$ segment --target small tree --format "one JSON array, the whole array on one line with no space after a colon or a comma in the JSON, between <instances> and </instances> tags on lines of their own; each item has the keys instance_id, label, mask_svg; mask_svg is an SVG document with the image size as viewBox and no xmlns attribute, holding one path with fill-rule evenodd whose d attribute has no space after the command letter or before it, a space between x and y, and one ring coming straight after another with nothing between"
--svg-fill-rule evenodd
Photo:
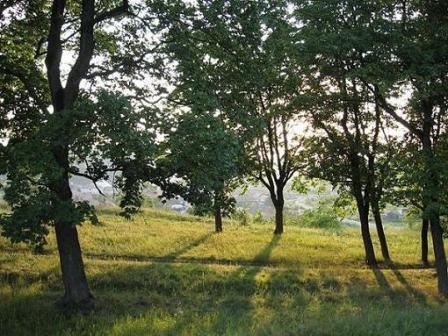
<instances>
[{"instance_id":1,"label":"small tree","mask_svg":"<svg viewBox=\"0 0 448 336\"><path fill-rule=\"evenodd\" d=\"M206 112L189 112L181 116L174 131L170 132L166 141L162 146L166 149L166 153L156 163L158 170L164 172L156 174L159 178L157 182L162 188L164 196L171 197L179 195L189 202L199 207L205 211L211 211L214 215L216 232L222 232L222 216L226 216L234 210L235 199L231 196L231 192L237 184L237 180L241 175L242 148L237 138L231 131L227 129L225 123L218 117Z\"/></svg>"},{"instance_id":2,"label":"small tree","mask_svg":"<svg viewBox=\"0 0 448 336\"><path fill-rule=\"evenodd\" d=\"M260 183L268 189L276 214L275 234L281 234L283 230L284 188L296 171L300 169L296 156L300 143L298 136L299 131L294 126L298 120L296 99L300 90L300 69L295 62L296 58L292 54L296 52L292 42L293 33L289 24L286 1L258 1L254 2L236 1L213 2L207 1L197 1L181 9L175 4L170 11L179 13L175 20L168 20L167 39L171 42L167 51L175 63L176 71L173 83L176 87L175 94L171 99L181 104L191 106L200 103L220 111L225 117L228 125L241 138L244 147L248 176L256 183Z\"/></svg>"}]
</instances>

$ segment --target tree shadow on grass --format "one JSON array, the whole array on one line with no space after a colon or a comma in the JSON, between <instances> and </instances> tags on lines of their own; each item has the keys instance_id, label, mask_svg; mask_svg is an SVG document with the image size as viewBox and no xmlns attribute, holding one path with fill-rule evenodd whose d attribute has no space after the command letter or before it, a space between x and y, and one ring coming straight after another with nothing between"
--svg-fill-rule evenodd
<instances>
[{"instance_id":1,"label":"tree shadow on grass","mask_svg":"<svg viewBox=\"0 0 448 336\"><path fill-rule=\"evenodd\" d=\"M230 329L234 332L247 332L252 322L252 316L254 308L254 297L258 292L263 291L263 285L257 282L256 277L262 269L258 265L263 263L267 264L274 248L278 243L281 237L275 234L269 243L255 256L251 262L253 265L239 267L237 270L221 278L220 284L214 284L205 289L206 295L215 299L211 302L208 302L208 307L204 310L206 306L198 307L202 314L208 314L210 317L208 328L212 329L214 334L226 334ZM166 332L166 334L176 335L187 329L198 312L194 310L186 314L185 318L177 320ZM209 267L208 272L212 271Z\"/></svg>"},{"instance_id":2,"label":"tree shadow on grass","mask_svg":"<svg viewBox=\"0 0 448 336\"><path fill-rule=\"evenodd\" d=\"M186 245L181 248L170 253L165 255L166 256L162 257L168 260L174 260L180 256L193 249L203 244L211 237L212 233L208 233L206 234Z\"/></svg>"},{"instance_id":3,"label":"tree shadow on grass","mask_svg":"<svg viewBox=\"0 0 448 336\"><path fill-rule=\"evenodd\" d=\"M393 299L393 301L398 301L397 299L401 298L403 300L402 303L416 301L422 304L426 304L427 302L426 296L423 293L412 286L410 284L399 270L392 262L390 265L390 270L397 279L399 283L403 286L404 290L397 289L392 287L381 269L377 268L372 268L372 271L380 288L384 290L387 295Z\"/></svg>"},{"instance_id":4,"label":"tree shadow on grass","mask_svg":"<svg viewBox=\"0 0 448 336\"><path fill-rule=\"evenodd\" d=\"M167 262L171 262L175 261L183 254L199 246L207 241L211 237L212 233L207 233L180 248L169 253L163 256L132 255L116 255L93 253L86 252L82 254L88 258L94 259L107 260L113 260L136 261L146 261ZM180 261L186 261L193 258L185 258L186 260L181 259Z\"/></svg>"},{"instance_id":5,"label":"tree shadow on grass","mask_svg":"<svg viewBox=\"0 0 448 336\"><path fill-rule=\"evenodd\" d=\"M331 319L334 312L339 311L341 306L348 303L363 313L354 318L360 320L367 316L372 302L382 309L384 304L398 306L416 302L414 296L409 290L395 291L381 270L374 270L374 277L380 285L377 289L373 288L372 283L363 278L366 270L360 278L352 278L340 273L335 276L324 270L303 275L301 269L289 268L265 268L246 265L238 267L215 266L193 263L161 263L129 262L121 260L93 265L102 270L95 275L91 275L89 279L97 298L96 311L81 319L77 315L67 319L60 315L51 304L44 302L55 295L55 291L16 297L16 302L5 306L0 304L0 308L3 312L0 321L12 334L19 335L34 330L39 334L74 334L79 335L98 334L159 335L280 334L289 335L299 334L302 327L310 328L310 317L304 315L306 311L313 310L317 321L321 318ZM276 236L256 255L252 261L267 266L273 251L281 238ZM205 242L209 234L188 243L165 256L174 260L183 254ZM407 281L403 275L394 273L400 281ZM385 292L391 299L382 301ZM44 316L52 316L52 323ZM40 316L34 321L31 316Z\"/></svg>"}]
</instances>

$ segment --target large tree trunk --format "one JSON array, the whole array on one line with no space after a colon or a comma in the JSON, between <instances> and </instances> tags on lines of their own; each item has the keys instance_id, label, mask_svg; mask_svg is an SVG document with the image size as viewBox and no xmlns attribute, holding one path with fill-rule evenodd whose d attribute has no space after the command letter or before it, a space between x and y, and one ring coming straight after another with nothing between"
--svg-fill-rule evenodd
<instances>
[{"instance_id":1,"label":"large tree trunk","mask_svg":"<svg viewBox=\"0 0 448 336\"><path fill-rule=\"evenodd\" d=\"M380 243L382 254L383 257L385 261L390 261L390 257L387 242L386 237L383 226L380 209L378 204L379 203L375 201L373 202L372 203L372 210L374 217L377 231Z\"/></svg>"},{"instance_id":2,"label":"large tree trunk","mask_svg":"<svg viewBox=\"0 0 448 336\"><path fill-rule=\"evenodd\" d=\"M368 206L362 205L362 200L358 200L358 210L360 221L361 227L361 231L365 253L365 258L366 264L372 267L377 267L377 263L376 259L373 245L370 232L368 215L369 217L369 210Z\"/></svg>"},{"instance_id":3,"label":"large tree trunk","mask_svg":"<svg viewBox=\"0 0 448 336\"><path fill-rule=\"evenodd\" d=\"M62 115L69 112L73 106L79 94L80 82L87 74L94 51L94 25L101 21L124 13L128 10L129 4L127 0L123 0L122 5L96 17L97 21L95 23L95 0L85 0L81 1L79 49L75 62L65 79L66 83L65 89L62 84L61 67L61 60L63 52L63 44L61 40L67 0L52 0L50 23L47 42L47 52L45 62L47 70L48 81L54 113ZM71 218L62 218L55 223L57 241L65 293L61 302L66 305L72 305L77 306L91 302L91 296L85 274L76 225ZM55 178L50 184L50 188L62 205L72 205L72 195L69 184L69 159L68 142L66 138L67 129L60 129L58 134L54 134L53 153L61 175Z\"/></svg>"},{"instance_id":4,"label":"large tree trunk","mask_svg":"<svg viewBox=\"0 0 448 336\"><path fill-rule=\"evenodd\" d=\"M64 218L55 223L55 229L63 281L65 292L63 297L60 301L61 305L69 307L88 308L92 302L92 296L89 289L84 269L84 265L81 252L76 225L71 218ZM52 190L57 196L62 204L70 204L72 201L72 194L69 183L68 166L68 151L66 147L62 146L56 146L54 150L55 157L62 171L64 172L52 186Z\"/></svg>"},{"instance_id":5,"label":"large tree trunk","mask_svg":"<svg viewBox=\"0 0 448 336\"><path fill-rule=\"evenodd\" d=\"M223 231L222 222L222 217L221 208L218 206L216 206L215 209L215 232L221 232Z\"/></svg>"},{"instance_id":6,"label":"large tree trunk","mask_svg":"<svg viewBox=\"0 0 448 336\"><path fill-rule=\"evenodd\" d=\"M276 184L269 189L272 203L273 203L275 210L275 227L274 234L282 234L284 231L284 213L283 215L284 207L284 198L283 194L284 184L278 181Z\"/></svg>"},{"instance_id":7,"label":"large tree trunk","mask_svg":"<svg viewBox=\"0 0 448 336\"><path fill-rule=\"evenodd\" d=\"M428 256L428 238L429 220L427 219L422 219L421 238L421 256L422 262L424 266L428 266L429 265Z\"/></svg>"},{"instance_id":8,"label":"large tree trunk","mask_svg":"<svg viewBox=\"0 0 448 336\"><path fill-rule=\"evenodd\" d=\"M65 291L64 295L60 302L64 306L72 307L89 306L91 303L92 296L89 289L85 273L78 236L77 230L76 226L72 226L68 223L61 222L56 224L55 228L62 273L62 277Z\"/></svg>"}]
</instances>

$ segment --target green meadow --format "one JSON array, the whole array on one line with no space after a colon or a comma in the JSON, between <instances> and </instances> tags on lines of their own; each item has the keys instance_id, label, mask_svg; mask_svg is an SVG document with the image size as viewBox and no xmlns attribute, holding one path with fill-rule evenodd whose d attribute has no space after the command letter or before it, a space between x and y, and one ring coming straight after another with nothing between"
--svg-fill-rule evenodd
<instances>
[{"instance_id":1,"label":"green meadow","mask_svg":"<svg viewBox=\"0 0 448 336\"><path fill-rule=\"evenodd\" d=\"M380 269L374 270L364 267L362 242L359 231L354 228L331 230L286 226L283 236L272 236L273 224L242 226L235 222L224 222L224 233L214 234L212 220L154 210L146 210L132 220L124 220L112 210L102 210L100 214L101 225L83 224L79 230L87 274L96 304L91 312L68 314L56 308L55 301L63 294L58 257L53 234L43 254L36 254L26 245L13 245L4 238L0 238L0 335L298 335L448 335L448 302L437 295L437 283L434 269L421 267L419 260L419 233L408 229L389 228L387 232L393 264L380 263ZM380 251L376 240L376 251Z\"/></svg>"}]
</instances>

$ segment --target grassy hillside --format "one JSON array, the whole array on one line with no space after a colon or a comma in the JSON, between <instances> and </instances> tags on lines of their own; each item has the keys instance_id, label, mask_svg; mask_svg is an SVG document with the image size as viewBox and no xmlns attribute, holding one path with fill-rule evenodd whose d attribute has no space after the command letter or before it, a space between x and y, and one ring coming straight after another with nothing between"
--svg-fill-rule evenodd
<instances>
[{"instance_id":1,"label":"grassy hillside","mask_svg":"<svg viewBox=\"0 0 448 336\"><path fill-rule=\"evenodd\" d=\"M419 233L402 229L392 229L387 232L394 265L382 265L381 269L374 271L363 266L363 253L359 231L355 229L333 231L288 227L283 237L273 237L271 225L242 227L235 224L226 225L224 234L214 234L212 221L149 210L131 221L122 220L112 211L102 211L100 226L84 225L80 231L87 272L96 301L95 311L86 315L65 316L54 307L54 301L63 293L53 235L44 255L35 255L25 246L11 244L0 238L0 335L291 335L446 335L448 331L448 303L437 297L435 272L431 269L421 269L419 265Z\"/></svg>"}]
</instances>

